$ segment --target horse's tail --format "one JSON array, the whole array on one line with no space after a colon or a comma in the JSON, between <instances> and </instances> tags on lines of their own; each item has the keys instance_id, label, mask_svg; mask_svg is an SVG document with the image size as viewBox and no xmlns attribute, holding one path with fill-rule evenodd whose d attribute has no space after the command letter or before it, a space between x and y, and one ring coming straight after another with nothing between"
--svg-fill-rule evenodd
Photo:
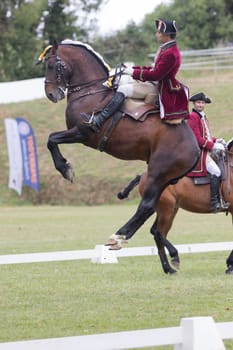
<instances>
[{"instance_id":1,"label":"horse's tail","mask_svg":"<svg viewBox=\"0 0 233 350\"><path fill-rule=\"evenodd\" d=\"M139 184L141 177L141 175L137 175L134 179L130 181L130 183L126 186L128 187L125 187L123 191L119 192L117 195L118 199L122 200L123 199L127 198L131 191Z\"/></svg>"}]
</instances>

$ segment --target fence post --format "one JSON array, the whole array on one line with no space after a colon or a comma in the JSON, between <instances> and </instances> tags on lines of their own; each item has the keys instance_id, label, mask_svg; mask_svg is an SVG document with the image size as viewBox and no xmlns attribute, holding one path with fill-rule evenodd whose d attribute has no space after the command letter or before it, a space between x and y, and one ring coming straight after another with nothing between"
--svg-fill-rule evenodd
<instances>
[{"instance_id":1,"label":"fence post","mask_svg":"<svg viewBox=\"0 0 233 350\"><path fill-rule=\"evenodd\" d=\"M100 245L96 245L94 250L92 259L91 260L92 263L98 263L102 264L111 263L118 263L118 258L117 260L116 254L114 250L109 250L109 248L108 246Z\"/></svg>"},{"instance_id":2,"label":"fence post","mask_svg":"<svg viewBox=\"0 0 233 350\"><path fill-rule=\"evenodd\" d=\"M190 318L182 318L180 323L182 335L183 342L174 346L174 350L226 350L216 325L212 317L194 317Z\"/></svg>"}]
</instances>

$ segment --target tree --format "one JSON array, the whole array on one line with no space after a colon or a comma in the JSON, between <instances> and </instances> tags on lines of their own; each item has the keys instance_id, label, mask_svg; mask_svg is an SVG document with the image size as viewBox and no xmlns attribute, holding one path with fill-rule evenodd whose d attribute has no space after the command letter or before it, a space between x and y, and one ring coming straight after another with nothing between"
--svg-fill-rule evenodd
<instances>
[{"instance_id":1,"label":"tree","mask_svg":"<svg viewBox=\"0 0 233 350\"><path fill-rule=\"evenodd\" d=\"M95 38L92 43L93 47L104 56L104 57L111 66L115 66L118 64L126 62L134 62L138 64L144 64L145 60L145 53L148 49L148 42L145 38L144 32L133 22L131 22L124 31L119 31L114 35L109 36L102 38Z\"/></svg>"},{"instance_id":2,"label":"tree","mask_svg":"<svg viewBox=\"0 0 233 350\"><path fill-rule=\"evenodd\" d=\"M44 21L43 36L44 40L48 43L52 43L55 38L59 42L66 38L74 39L78 34L78 30L75 24L76 20L76 16L70 11L66 11L66 9L69 4L69 0L52 0L54 1L49 1L48 6L44 14Z\"/></svg>"},{"instance_id":3,"label":"tree","mask_svg":"<svg viewBox=\"0 0 233 350\"><path fill-rule=\"evenodd\" d=\"M38 67L35 69L33 64L41 50L53 39L61 40L68 37L72 39L87 40L91 31L89 26L91 22L87 20L92 13L97 10L104 0L30 0L2 0L0 3L0 40L1 44L0 57L0 81L7 81L31 78L44 75L43 67ZM80 17L74 11L74 7L79 10Z\"/></svg>"},{"instance_id":4,"label":"tree","mask_svg":"<svg viewBox=\"0 0 233 350\"><path fill-rule=\"evenodd\" d=\"M33 67L33 61L35 57L35 51L38 47L38 37L37 39L38 24L40 21L41 15L46 2L45 0L39 0L35 2L30 2L22 0L13 0L9 1L5 0L0 6L1 25L0 38L1 43L0 58L0 64L1 68L0 73L0 80L4 81L22 79L29 77L37 76L37 74Z\"/></svg>"},{"instance_id":5,"label":"tree","mask_svg":"<svg viewBox=\"0 0 233 350\"><path fill-rule=\"evenodd\" d=\"M179 44L182 49L204 49L213 47L219 44L228 43L232 40L233 34L233 12L228 10L233 7L232 1L224 0L226 1L218 0L197 0L194 2L191 0L175 0L168 5L159 5L154 13L154 16L156 13L156 18L168 18L175 19L177 23L179 31L178 32L178 36Z\"/></svg>"}]
</instances>

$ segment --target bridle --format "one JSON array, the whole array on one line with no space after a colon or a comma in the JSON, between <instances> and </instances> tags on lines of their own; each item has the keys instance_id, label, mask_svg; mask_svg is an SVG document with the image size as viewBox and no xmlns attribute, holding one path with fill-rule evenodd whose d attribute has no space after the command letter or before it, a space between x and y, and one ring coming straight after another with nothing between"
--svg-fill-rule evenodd
<instances>
[{"instance_id":1,"label":"bridle","mask_svg":"<svg viewBox=\"0 0 233 350\"><path fill-rule=\"evenodd\" d=\"M65 71L67 70L67 66L63 60L56 54L57 55L52 54L54 55L50 55L46 58L45 59L47 62L50 58L55 57L56 59L56 79L54 80L50 80L46 78L44 82L45 85L50 83L52 84L56 83L58 87L58 88L65 97L65 91L69 85L65 77Z\"/></svg>"},{"instance_id":2,"label":"bridle","mask_svg":"<svg viewBox=\"0 0 233 350\"><path fill-rule=\"evenodd\" d=\"M64 75L66 68L67 70L67 66L63 60L57 55L50 55L47 59L46 57L47 62L50 58L55 57L56 57L56 79L55 81L47 79L45 79L45 84L57 82L55 83L59 84L62 82L63 82L65 87L68 85L65 78L65 73Z\"/></svg>"},{"instance_id":3,"label":"bridle","mask_svg":"<svg viewBox=\"0 0 233 350\"><path fill-rule=\"evenodd\" d=\"M70 85L69 81L67 78L67 69L68 69L67 65L60 57L57 53L55 54L50 54L45 60L47 61L55 56L56 60L56 76L55 80L50 80L46 78L44 82L46 86L46 84L57 84L58 89L65 95L65 91L67 88L67 95L71 95L73 93L78 92L78 93L87 88L97 84L97 83L106 81L106 77L101 78L82 83L83 84L74 84ZM89 91L88 91L78 96L78 98L102 92L110 91L112 90L104 86L100 89Z\"/></svg>"}]
</instances>

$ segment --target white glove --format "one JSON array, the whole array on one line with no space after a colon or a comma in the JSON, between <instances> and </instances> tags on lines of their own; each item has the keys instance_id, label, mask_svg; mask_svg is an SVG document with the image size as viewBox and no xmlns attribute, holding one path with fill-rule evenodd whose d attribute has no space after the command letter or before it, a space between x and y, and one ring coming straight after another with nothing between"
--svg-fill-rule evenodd
<instances>
[{"instance_id":1,"label":"white glove","mask_svg":"<svg viewBox=\"0 0 233 350\"><path fill-rule=\"evenodd\" d=\"M215 142L212 150L217 151L225 151L225 146L221 143Z\"/></svg>"},{"instance_id":2,"label":"white glove","mask_svg":"<svg viewBox=\"0 0 233 350\"><path fill-rule=\"evenodd\" d=\"M132 76L133 75L133 71L134 71L132 67L126 67L125 69L124 67L123 74L126 74Z\"/></svg>"},{"instance_id":3,"label":"white glove","mask_svg":"<svg viewBox=\"0 0 233 350\"><path fill-rule=\"evenodd\" d=\"M226 141L222 138L220 138L216 140L216 143L220 143L225 146L226 146Z\"/></svg>"}]
</instances>

